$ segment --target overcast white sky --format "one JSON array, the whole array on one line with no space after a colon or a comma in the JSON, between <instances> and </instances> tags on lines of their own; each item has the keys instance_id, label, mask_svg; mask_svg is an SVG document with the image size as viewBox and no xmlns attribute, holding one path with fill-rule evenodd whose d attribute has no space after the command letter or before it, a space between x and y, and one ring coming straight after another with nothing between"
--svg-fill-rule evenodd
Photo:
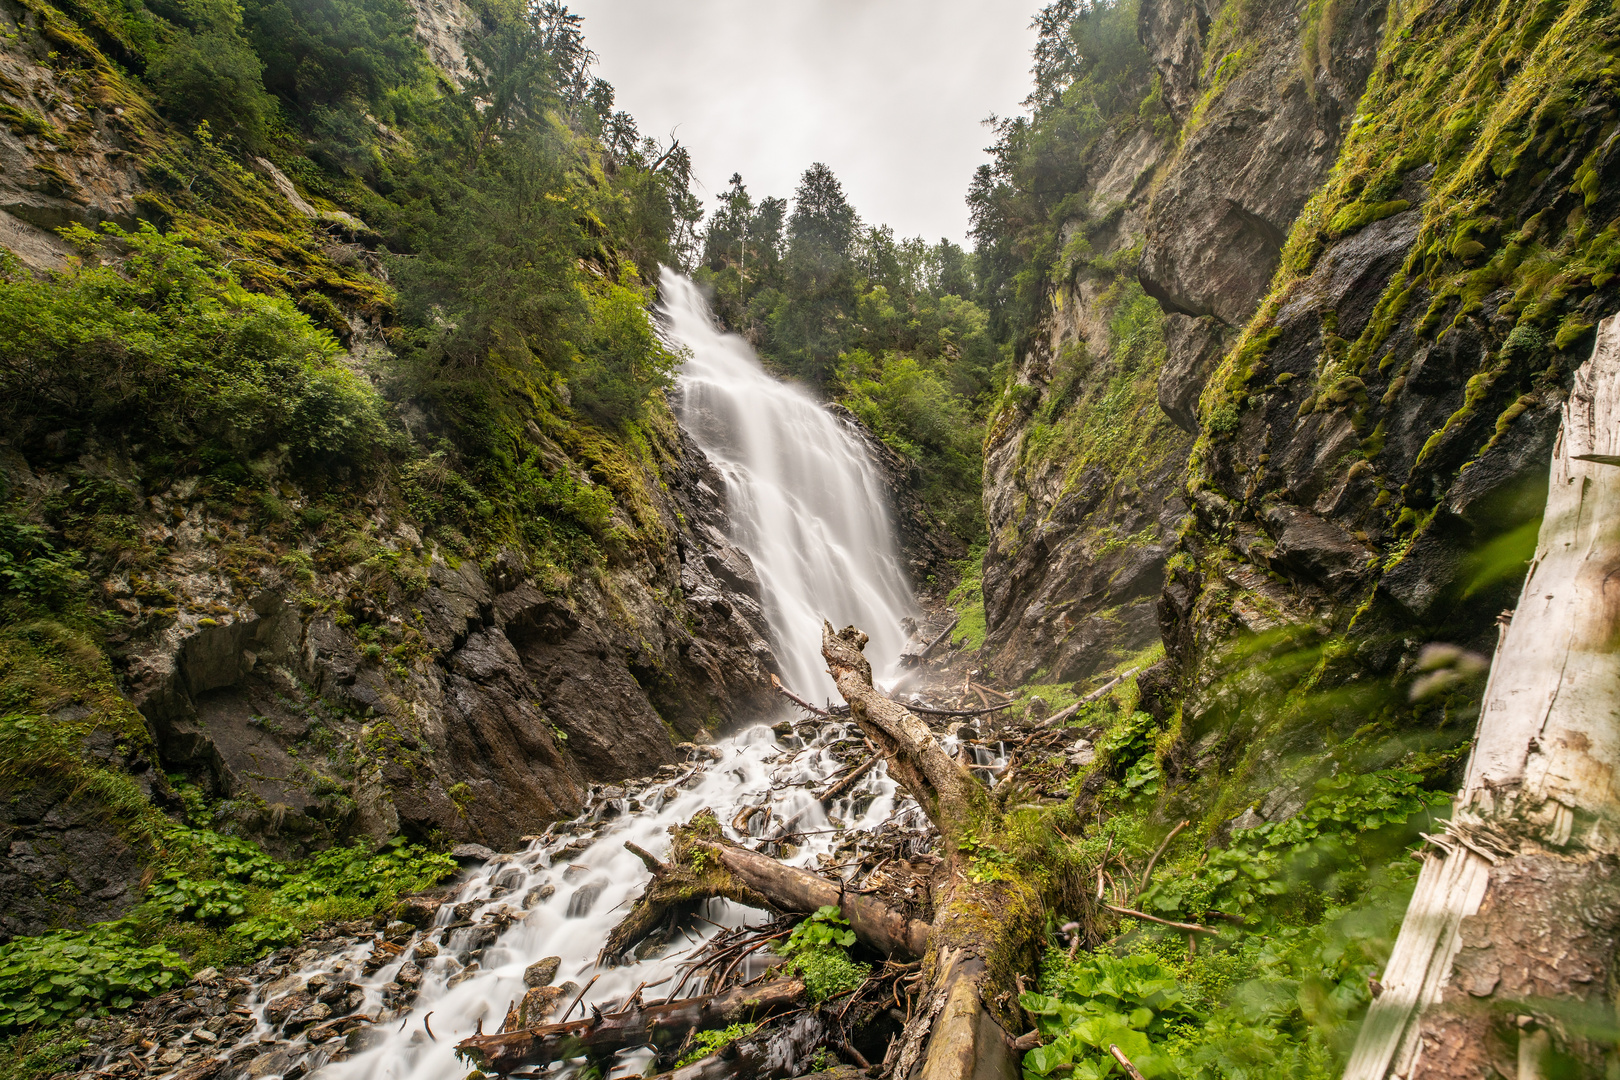
<instances>
[{"instance_id":1,"label":"overcast white sky","mask_svg":"<svg viewBox=\"0 0 1620 1080\"><path fill-rule=\"evenodd\" d=\"M964 240L967 227L966 189L993 136L980 123L989 113L1014 114L1028 91L1033 16L1042 0L569 0L570 9L583 16L587 44L600 56L597 72L618 90L617 106L634 114L643 133L666 139L672 129L691 150L708 211L734 171L741 173L755 201L769 194L790 199L801 171L817 160L832 167L865 222L891 224L899 235Z\"/></svg>"}]
</instances>

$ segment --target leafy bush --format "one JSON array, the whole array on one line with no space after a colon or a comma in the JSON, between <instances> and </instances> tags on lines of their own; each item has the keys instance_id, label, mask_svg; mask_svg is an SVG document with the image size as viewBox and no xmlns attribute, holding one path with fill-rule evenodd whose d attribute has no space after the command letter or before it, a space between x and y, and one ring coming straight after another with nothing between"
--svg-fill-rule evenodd
<instances>
[{"instance_id":1,"label":"leafy bush","mask_svg":"<svg viewBox=\"0 0 1620 1080\"><path fill-rule=\"evenodd\" d=\"M257 148L263 141L266 127L275 110L274 102L264 89L260 59L232 27L211 27L196 34L182 30L147 70L147 75L166 107L188 130L205 121L240 140L249 148Z\"/></svg>"},{"instance_id":2,"label":"leafy bush","mask_svg":"<svg viewBox=\"0 0 1620 1080\"><path fill-rule=\"evenodd\" d=\"M404 894L429 887L458 871L458 864L448 855L434 852L396 837L376 850L363 838L348 847L333 847L317 854L295 873L290 874L277 891L277 898L284 903L309 903L323 899L342 898L382 903L389 902Z\"/></svg>"},{"instance_id":3,"label":"leafy bush","mask_svg":"<svg viewBox=\"0 0 1620 1080\"><path fill-rule=\"evenodd\" d=\"M108 923L83 931L57 931L36 937L18 938L0 948L0 1030L60 1022L89 1012L128 1008L135 1000L182 982L190 975L182 958L164 947L140 945L126 924Z\"/></svg>"},{"instance_id":4,"label":"leafy bush","mask_svg":"<svg viewBox=\"0 0 1620 1080\"><path fill-rule=\"evenodd\" d=\"M651 301L651 292L606 281L588 296L589 320L586 339L567 378L574 405L603 426L615 426L640 417L648 395L671 387L680 359L659 337L646 310Z\"/></svg>"},{"instance_id":5,"label":"leafy bush","mask_svg":"<svg viewBox=\"0 0 1620 1080\"><path fill-rule=\"evenodd\" d=\"M49 609L59 609L72 599L84 593L88 586L88 578L79 568L83 561L82 554L72 551L58 552L43 528L26 523L7 513L0 513L0 595L9 593Z\"/></svg>"},{"instance_id":6,"label":"leafy bush","mask_svg":"<svg viewBox=\"0 0 1620 1080\"><path fill-rule=\"evenodd\" d=\"M1253 919L1265 918L1268 899L1286 904L1291 892L1302 891L1307 901L1325 887L1329 894L1342 894L1358 880L1359 868L1378 864L1380 858L1398 857L1401 848L1413 838L1414 826L1408 824L1416 815L1443 811L1451 805L1448 794L1424 789L1425 778L1419 772L1397 768L1364 773L1349 771L1319 780L1312 798L1291 818L1239 831L1226 849L1213 853L1197 874L1158 879L1142 900L1142 910L1200 917L1212 909Z\"/></svg>"},{"instance_id":7,"label":"leafy bush","mask_svg":"<svg viewBox=\"0 0 1620 1080\"><path fill-rule=\"evenodd\" d=\"M829 905L820 908L794 928L787 941L775 950L781 955L791 957L793 968L805 982L807 995L812 1002L819 1002L859 986L870 972L870 966L851 960L846 949L855 943L855 935L838 907Z\"/></svg>"},{"instance_id":8,"label":"leafy bush","mask_svg":"<svg viewBox=\"0 0 1620 1080\"><path fill-rule=\"evenodd\" d=\"M677 1069L716 1053L732 1043L749 1035L759 1028L760 1023L737 1023L721 1029L694 1032L691 1039L690 1048L677 1062Z\"/></svg>"},{"instance_id":9,"label":"leafy bush","mask_svg":"<svg viewBox=\"0 0 1620 1080\"><path fill-rule=\"evenodd\" d=\"M836 905L825 905L796 926L785 943L777 949L779 955L790 956L809 950L836 948L847 949L857 939Z\"/></svg>"},{"instance_id":10,"label":"leafy bush","mask_svg":"<svg viewBox=\"0 0 1620 1080\"><path fill-rule=\"evenodd\" d=\"M0 263L0 416L25 446L46 433L65 430L75 435L68 451L93 434L136 442L149 454L164 450L194 459L239 460L284 448L296 466L313 467L340 461L348 467L374 461L389 441L376 394L337 360L338 344L285 299L250 293L208 255L187 245L182 234L161 234L147 222L131 234L108 222L99 236L77 226L67 233L92 259L49 280L38 279L8 258Z\"/></svg>"},{"instance_id":11,"label":"leafy bush","mask_svg":"<svg viewBox=\"0 0 1620 1080\"><path fill-rule=\"evenodd\" d=\"M246 962L273 948L295 943L307 929L327 920L368 918L404 895L432 886L457 871L455 860L396 838L378 848L363 838L348 846L330 848L299 864L288 865L270 857L254 842L205 830L176 825L164 835L169 854L166 867L151 887L142 912L166 921L170 932L207 955L209 962ZM194 789L179 788L195 820L207 812Z\"/></svg>"},{"instance_id":12,"label":"leafy bush","mask_svg":"<svg viewBox=\"0 0 1620 1080\"><path fill-rule=\"evenodd\" d=\"M36 1026L0 1040L0 1073L14 1080L45 1080L71 1070L76 1063L74 1058L90 1044L86 1038L73 1032L64 1025L52 1027Z\"/></svg>"},{"instance_id":13,"label":"leafy bush","mask_svg":"<svg viewBox=\"0 0 1620 1080\"><path fill-rule=\"evenodd\" d=\"M1097 1080L1122 1073L1109 1048L1116 1044L1146 1078L1170 1074L1175 1062L1162 1048L1176 1021L1193 1016L1174 971L1155 957L1144 953L1118 957L1105 953L1085 954L1072 963L1062 954L1051 950L1046 959L1041 982L1043 993L1023 993L1019 1003L1035 1020L1044 1044L1026 1053L1023 1065L1026 1077L1044 1077L1066 1072L1077 1080Z\"/></svg>"}]
</instances>

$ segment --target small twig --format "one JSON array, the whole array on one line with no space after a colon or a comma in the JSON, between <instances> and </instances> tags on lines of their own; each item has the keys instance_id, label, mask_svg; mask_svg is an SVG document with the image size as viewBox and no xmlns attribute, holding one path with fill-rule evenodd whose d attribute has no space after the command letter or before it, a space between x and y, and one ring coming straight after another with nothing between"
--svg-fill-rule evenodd
<instances>
[{"instance_id":1,"label":"small twig","mask_svg":"<svg viewBox=\"0 0 1620 1080\"><path fill-rule=\"evenodd\" d=\"M1103 906L1109 910L1128 917L1139 919L1174 928L1190 933L1202 933L1216 935L1220 931L1195 924L1168 920L1132 909L1105 903Z\"/></svg>"},{"instance_id":2,"label":"small twig","mask_svg":"<svg viewBox=\"0 0 1620 1080\"><path fill-rule=\"evenodd\" d=\"M1180 832L1189 825L1190 821L1184 819L1173 828L1153 853L1145 867L1137 893L1138 899L1146 893L1155 864L1169 845Z\"/></svg>"},{"instance_id":3,"label":"small twig","mask_svg":"<svg viewBox=\"0 0 1620 1080\"><path fill-rule=\"evenodd\" d=\"M424 1028L430 1039L436 1042L436 1037L432 1032L429 1023L430 1019L433 1014L433 1011L429 1011L424 1017Z\"/></svg>"},{"instance_id":4,"label":"small twig","mask_svg":"<svg viewBox=\"0 0 1620 1080\"><path fill-rule=\"evenodd\" d=\"M843 779L826 790L819 798L824 806L834 801L845 794L864 778L877 764L882 759L882 755L874 753L861 765Z\"/></svg>"},{"instance_id":5,"label":"small twig","mask_svg":"<svg viewBox=\"0 0 1620 1080\"><path fill-rule=\"evenodd\" d=\"M1004 692L973 682L971 685L978 691L982 693L996 696L1005 699L1010 703L1013 696Z\"/></svg>"},{"instance_id":6,"label":"small twig","mask_svg":"<svg viewBox=\"0 0 1620 1080\"><path fill-rule=\"evenodd\" d=\"M841 1040L839 1044L839 1050L860 1069L867 1070L871 1068L870 1063L849 1042Z\"/></svg>"},{"instance_id":7,"label":"small twig","mask_svg":"<svg viewBox=\"0 0 1620 1080\"><path fill-rule=\"evenodd\" d=\"M791 691L783 685L778 677L774 673L769 677L773 687L783 696L805 711L822 718L827 718L831 715L827 710L814 705Z\"/></svg>"},{"instance_id":8,"label":"small twig","mask_svg":"<svg viewBox=\"0 0 1620 1080\"><path fill-rule=\"evenodd\" d=\"M1120 1049L1117 1045L1110 1044L1109 1049L1111 1054L1126 1072L1132 1080L1145 1080L1143 1075Z\"/></svg>"},{"instance_id":9,"label":"small twig","mask_svg":"<svg viewBox=\"0 0 1620 1080\"><path fill-rule=\"evenodd\" d=\"M567 1018L589 990L600 978L602 974L598 973L584 986L565 1012L559 1019L558 1023L566 1022Z\"/></svg>"},{"instance_id":10,"label":"small twig","mask_svg":"<svg viewBox=\"0 0 1620 1080\"><path fill-rule=\"evenodd\" d=\"M1042 1045L1041 1036L1038 1030L1032 1030L1010 1041L1010 1045L1015 1052L1023 1053Z\"/></svg>"}]
</instances>

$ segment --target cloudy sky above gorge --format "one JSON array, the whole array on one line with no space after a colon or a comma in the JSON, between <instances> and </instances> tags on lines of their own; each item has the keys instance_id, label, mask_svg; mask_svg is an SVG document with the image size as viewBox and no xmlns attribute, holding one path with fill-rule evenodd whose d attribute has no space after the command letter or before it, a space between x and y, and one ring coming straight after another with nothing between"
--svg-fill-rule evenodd
<instances>
[{"instance_id":1,"label":"cloudy sky above gorge","mask_svg":"<svg viewBox=\"0 0 1620 1080\"><path fill-rule=\"evenodd\" d=\"M619 106L634 114L643 132L667 141L671 129L691 149L707 210L734 170L741 173L752 195L791 197L799 175L813 161L824 161L835 171L865 221L891 224L898 234L963 240L968 226L964 192L994 135L979 123L988 113L1011 114L1028 91L1032 5L1024 0L570 0L570 9L585 17L586 42L600 57L598 73L616 86Z\"/></svg>"}]
</instances>

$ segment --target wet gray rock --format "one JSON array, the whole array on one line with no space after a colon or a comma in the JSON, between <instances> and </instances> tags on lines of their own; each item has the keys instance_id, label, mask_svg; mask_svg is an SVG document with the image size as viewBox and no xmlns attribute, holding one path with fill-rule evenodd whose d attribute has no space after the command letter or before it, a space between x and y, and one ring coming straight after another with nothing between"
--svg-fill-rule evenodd
<instances>
[{"instance_id":1,"label":"wet gray rock","mask_svg":"<svg viewBox=\"0 0 1620 1080\"><path fill-rule=\"evenodd\" d=\"M1166 319L1166 358L1158 378L1158 403L1160 408L1179 428L1191 434L1198 433L1197 407L1205 382L1220 359L1225 341L1220 322L1212 317L1198 318L1173 312Z\"/></svg>"},{"instance_id":2,"label":"wet gray rock","mask_svg":"<svg viewBox=\"0 0 1620 1080\"><path fill-rule=\"evenodd\" d=\"M535 962L525 969L523 978L525 987L533 988L549 986L556 975L561 963L560 957L550 956Z\"/></svg>"},{"instance_id":3,"label":"wet gray rock","mask_svg":"<svg viewBox=\"0 0 1620 1080\"><path fill-rule=\"evenodd\" d=\"M1331 67L1307 72L1300 67L1298 13L1289 0L1263 0L1242 12L1249 38L1224 90L1206 105L1197 124L1181 133L1181 146L1160 176L1150 209L1139 275L1144 288L1170 312L1213 317L1234 328L1247 320L1263 295L1292 222L1334 162L1348 118L1353 115L1374 57L1384 10L1383 0L1358 0L1343 11L1344 39L1336 38ZM1171 112L1189 120L1188 106L1205 88L1197 83L1211 13L1205 4L1184 0L1154 0L1141 8L1139 25L1145 44L1159 71Z\"/></svg>"}]
</instances>

